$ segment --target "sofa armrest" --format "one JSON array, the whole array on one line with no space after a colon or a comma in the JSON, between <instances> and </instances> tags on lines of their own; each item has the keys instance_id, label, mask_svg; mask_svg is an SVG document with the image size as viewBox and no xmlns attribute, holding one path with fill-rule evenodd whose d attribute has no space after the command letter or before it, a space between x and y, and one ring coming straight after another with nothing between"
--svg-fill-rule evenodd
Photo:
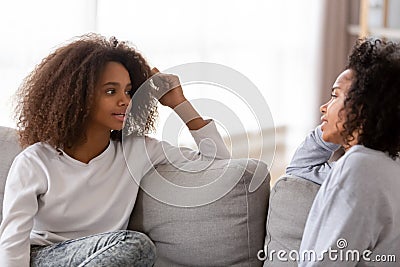
<instances>
[{"instance_id":1,"label":"sofa armrest","mask_svg":"<svg viewBox=\"0 0 400 267\"><path fill-rule=\"evenodd\" d=\"M263 247L269 195L269 176L266 172L264 180L255 192L249 192L249 184L253 176L254 167L261 162L242 159L236 160L216 160L207 169L197 172L185 172L171 165L162 165L146 175L143 179L152 181L156 179L157 173L172 183L182 186L193 187L214 183L215 187L225 187L226 193L216 200L193 207L183 207L167 204L154 198L140 189L128 229L145 232L153 241L157 248L157 261L155 266L262 266L262 262L257 259L257 252ZM175 203L181 200L186 203L186 195L168 192ZM227 178L235 182L231 186L219 181ZM194 193L193 198L200 197Z\"/></svg>"},{"instance_id":2,"label":"sofa armrest","mask_svg":"<svg viewBox=\"0 0 400 267\"><path fill-rule=\"evenodd\" d=\"M12 163L15 157L20 153L22 149L19 145L17 131L12 128L0 126L0 152L1 150L0 157L0 223L2 220L2 212L4 192L5 185L9 170Z\"/></svg>"},{"instance_id":3,"label":"sofa armrest","mask_svg":"<svg viewBox=\"0 0 400 267\"><path fill-rule=\"evenodd\" d=\"M320 185L305 179L292 176L282 176L275 184L271 190L268 215L266 229L267 234L265 240L264 252L266 253L266 260L264 266L297 266L296 262L289 259L289 251L299 251L302 237L306 221L314 199L320 187ZM284 257L288 259L286 262L278 259L276 254L282 250L287 254Z\"/></svg>"}]
</instances>

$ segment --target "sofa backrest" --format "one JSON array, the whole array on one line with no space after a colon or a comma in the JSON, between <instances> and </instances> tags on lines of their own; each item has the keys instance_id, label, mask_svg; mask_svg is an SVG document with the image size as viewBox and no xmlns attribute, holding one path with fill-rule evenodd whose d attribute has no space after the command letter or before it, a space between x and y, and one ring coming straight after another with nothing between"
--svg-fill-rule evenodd
<instances>
[{"instance_id":1,"label":"sofa backrest","mask_svg":"<svg viewBox=\"0 0 400 267\"><path fill-rule=\"evenodd\" d=\"M273 267L290 266L297 266L297 262L289 259L289 253L294 253L290 251L299 251L302 238L307 218L315 197L318 192L320 185L302 178L291 176L282 176L275 184L271 190L266 228L266 234L264 251L267 258L263 266ZM289 260L285 261L279 260L277 257L279 251L285 251L285 257Z\"/></svg>"},{"instance_id":2,"label":"sofa backrest","mask_svg":"<svg viewBox=\"0 0 400 267\"><path fill-rule=\"evenodd\" d=\"M18 143L17 131L14 129L2 126L0 126L0 223L2 219L2 210L5 184L9 169L16 155L20 153L22 149L21 148Z\"/></svg>"},{"instance_id":3,"label":"sofa backrest","mask_svg":"<svg viewBox=\"0 0 400 267\"><path fill-rule=\"evenodd\" d=\"M155 243L157 250L157 260L154 267L163 266L246 266L252 267L262 266L263 262L257 258L258 251L263 249L265 233L265 224L268 208L270 181L268 173L264 171L254 171L264 163L255 160L243 159L233 159L229 160L215 160L204 170L197 172L185 172L186 166L161 165L144 177L141 182L144 186L149 182L154 189L162 190L169 196L169 201L175 203L192 199L203 199L210 191L222 189L225 193L218 199L195 207L181 207L167 204L140 190L136 202L131 218L129 229L146 233ZM213 188L205 190L194 190L190 197L182 193L177 193L156 182L158 174L169 182L182 187L196 188L211 184ZM253 191L251 184L252 179L262 181L257 190ZM221 182L226 179L227 183Z\"/></svg>"}]
</instances>

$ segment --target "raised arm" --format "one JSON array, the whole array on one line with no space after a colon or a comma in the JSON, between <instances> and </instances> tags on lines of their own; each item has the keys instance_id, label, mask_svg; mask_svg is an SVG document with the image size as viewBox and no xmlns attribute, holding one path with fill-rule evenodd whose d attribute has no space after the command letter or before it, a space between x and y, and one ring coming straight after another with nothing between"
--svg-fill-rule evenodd
<instances>
[{"instance_id":1,"label":"raised arm","mask_svg":"<svg viewBox=\"0 0 400 267\"><path fill-rule=\"evenodd\" d=\"M155 83L161 88L159 101L162 105L167 106L174 110L186 125L194 139L199 149L199 153L196 153L196 155L212 158L229 158L230 154L222 138L218 132L215 123L211 120L204 120L185 97L178 77L175 75L160 73L155 67L153 70ZM189 157L193 159L195 157L191 151L183 149L181 150L185 157ZM163 145L168 146L164 141ZM174 150L171 146L169 149Z\"/></svg>"},{"instance_id":2,"label":"raised arm","mask_svg":"<svg viewBox=\"0 0 400 267\"><path fill-rule=\"evenodd\" d=\"M331 170L334 163L328 162L333 153L340 148L340 145L325 142L322 138L321 126L317 126L305 139L301 145L297 149L290 163L286 169L286 174L297 176L314 182L320 184L322 184Z\"/></svg>"}]
</instances>

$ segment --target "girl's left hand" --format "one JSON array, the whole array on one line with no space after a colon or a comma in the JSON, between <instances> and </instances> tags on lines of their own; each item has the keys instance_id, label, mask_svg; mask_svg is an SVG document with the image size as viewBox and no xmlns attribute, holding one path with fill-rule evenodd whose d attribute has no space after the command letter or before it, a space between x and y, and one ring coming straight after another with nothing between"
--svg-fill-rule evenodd
<instances>
[{"instance_id":1,"label":"girl's left hand","mask_svg":"<svg viewBox=\"0 0 400 267\"><path fill-rule=\"evenodd\" d=\"M173 109L180 104L187 101L183 93L178 76L171 74L160 73L157 68L153 68L152 71L153 76L152 78L154 83L158 88L160 90L158 94L162 96L158 100L162 105L167 106Z\"/></svg>"}]
</instances>

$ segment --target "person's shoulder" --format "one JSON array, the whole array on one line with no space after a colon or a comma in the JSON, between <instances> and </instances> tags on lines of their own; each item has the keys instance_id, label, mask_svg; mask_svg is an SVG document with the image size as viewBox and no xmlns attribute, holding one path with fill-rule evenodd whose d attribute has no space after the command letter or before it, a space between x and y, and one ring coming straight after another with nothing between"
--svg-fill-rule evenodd
<instances>
[{"instance_id":1,"label":"person's shoulder","mask_svg":"<svg viewBox=\"0 0 400 267\"><path fill-rule=\"evenodd\" d=\"M111 144L117 152L121 150L125 150L125 153L129 151L140 150L149 145L150 144L154 143L156 139L149 137L146 135L136 135L133 134L123 137L121 141L111 140Z\"/></svg>"},{"instance_id":2,"label":"person's shoulder","mask_svg":"<svg viewBox=\"0 0 400 267\"><path fill-rule=\"evenodd\" d=\"M342 184L344 188L355 187L359 187L365 190L371 186L375 188L379 185L378 181L383 182L393 182L392 179L397 179L398 174L400 171L400 164L388 156L386 153L368 148L361 145L356 145L347 151L343 157L339 159L332 174L334 176L338 183Z\"/></svg>"},{"instance_id":3,"label":"person's shoulder","mask_svg":"<svg viewBox=\"0 0 400 267\"><path fill-rule=\"evenodd\" d=\"M353 168L359 168L371 170L381 170L384 166L388 167L391 166L400 168L399 162L394 160L385 153L381 151L375 150L361 145L357 145L350 148L348 152L346 152L342 159L343 165L349 165Z\"/></svg>"},{"instance_id":4,"label":"person's shoulder","mask_svg":"<svg viewBox=\"0 0 400 267\"><path fill-rule=\"evenodd\" d=\"M31 154L44 153L53 153L58 151L47 143L43 142L37 142L25 148L21 153Z\"/></svg>"},{"instance_id":5,"label":"person's shoulder","mask_svg":"<svg viewBox=\"0 0 400 267\"><path fill-rule=\"evenodd\" d=\"M27 158L31 160L34 159L43 159L43 160L52 158L56 156L59 152L55 148L44 142L38 142L36 143L31 145L27 147L17 155L16 159L17 158Z\"/></svg>"}]
</instances>

